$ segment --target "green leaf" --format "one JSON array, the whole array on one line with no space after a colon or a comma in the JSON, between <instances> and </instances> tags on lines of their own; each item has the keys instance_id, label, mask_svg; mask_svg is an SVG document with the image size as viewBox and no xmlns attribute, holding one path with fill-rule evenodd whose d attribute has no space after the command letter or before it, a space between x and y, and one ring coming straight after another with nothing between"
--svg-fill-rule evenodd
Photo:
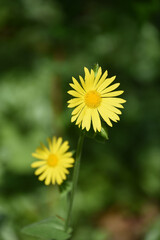
<instances>
[{"instance_id":1,"label":"green leaf","mask_svg":"<svg viewBox=\"0 0 160 240\"><path fill-rule=\"evenodd\" d=\"M42 239L49 240L66 240L70 238L71 234L71 229L69 229L66 233L64 229L65 223L65 222L61 217L55 216L54 217L32 224L23 228L22 231L25 234Z\"/></svg>"},{"instance_id":2,"label":"green leaf","mask_svg":"<svg viewBox=\"0 0 160 240\"><path fill-rule=\"evenodd\" d=\"M100 134L104 139L109 140L107 128L106 126L102 124L102 126Z\"/></svg>"},{"instance_id":3,"label":"green leaf","mask_svg":"<svg viewBox=\"0 0 160 240\"><path fill-rule=\"evenodd\" d=\"M93 70L94 70L95 76L95 78L98 72L99 66L98 62L97 64L94 65Z\"/></svg>"}]
</instances>

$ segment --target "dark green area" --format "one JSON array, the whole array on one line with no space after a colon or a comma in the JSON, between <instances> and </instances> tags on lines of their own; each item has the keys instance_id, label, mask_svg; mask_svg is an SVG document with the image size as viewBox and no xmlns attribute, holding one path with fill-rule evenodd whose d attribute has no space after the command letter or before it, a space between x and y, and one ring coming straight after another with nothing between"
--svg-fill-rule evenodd
<instances>
[{"instance_id":1,"label":"dark green area","mask_svg":"<svg viewBox=\"0 0 160 240\"><path fill-rule=\"evenodd\" d=\"M79 131L70 121L71 111L67 109L68 91L72 75L77 79L79 74L84 75L83 66L91 68L97 61L104 71L109 70L109 76L117 75L116 81L121 83L120 89L124 90L123 98L127 100L119 123L114 123L113 128L108 127L109 139L106 143L102 144L91 139L86 139L82 159L78 190L75 202L74 217L74 240L104 240L100 222L101 216L105 214L111 209L122 209L132 216L141 216L144 206L149 204L159 209L160 195L160 42L160 0L136 1L95 1L21 0L0 0L0 140L0 240L30 240L30 238L21 234L20 229L26 225L52 216L56 213L63 216L63 196L61 200L56 187L46 187L33 175L33 171L30 167L32 160L31 154L41 142L46 142L46 138L55 134L70 140L71 150L75 149ZM150 226L152 230L146 229L143 233L141 239L152 240L158 240L160 235L159 228ZM109 232L109 228L104 231Z\"/></svg>"}]
</instances>

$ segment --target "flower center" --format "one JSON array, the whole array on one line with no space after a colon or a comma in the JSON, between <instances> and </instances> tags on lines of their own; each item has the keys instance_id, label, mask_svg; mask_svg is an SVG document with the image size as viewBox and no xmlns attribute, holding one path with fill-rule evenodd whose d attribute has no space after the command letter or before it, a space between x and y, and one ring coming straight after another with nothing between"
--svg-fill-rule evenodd
<instances>
[{"instance_id":1,"label":"flower center","mask_svg":"<svg viewBox=\"0 0 160 240\"><path fill-rule=\"evenodd\" d=\"M93 91L89 91L85 96L85 101L86 105L90 108L96 108L100 105L101 101L101 97L99 93L95 90L91 90Z\"/></svg>"},{"instance_id":2,"label":"flower center","mask_svg":"<svg viewBox=\"0 0 160 240\"><path fill-rule=\"evenodd\" d=\"M47 160L47 164L51 167L55 167L58 163L58 159L56 155L54 154L50 154Z\"/></svg>"}]
</instances>

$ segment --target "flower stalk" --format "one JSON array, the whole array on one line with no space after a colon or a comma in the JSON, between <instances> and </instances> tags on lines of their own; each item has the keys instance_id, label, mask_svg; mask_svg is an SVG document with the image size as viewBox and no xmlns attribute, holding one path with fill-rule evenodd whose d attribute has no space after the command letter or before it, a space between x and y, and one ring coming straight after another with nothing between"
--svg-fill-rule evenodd
<instances>
[{"instance_id":1,"label":"flower stalk","mask_svg":"<svg viewBox=\"0 0 160 240\"><path fill-rule=\"evenodd\" d=\"M79 173L80 165L80 163L82 151L84 139L84 135L82 132L79 137L76 153L75 164L73 174L72 189L70 195L70 200L68 210L66 221L65 228L66 232L70 226L72 210L73 207L74 197L77 185Z\"/></svg>"}]
</instances>

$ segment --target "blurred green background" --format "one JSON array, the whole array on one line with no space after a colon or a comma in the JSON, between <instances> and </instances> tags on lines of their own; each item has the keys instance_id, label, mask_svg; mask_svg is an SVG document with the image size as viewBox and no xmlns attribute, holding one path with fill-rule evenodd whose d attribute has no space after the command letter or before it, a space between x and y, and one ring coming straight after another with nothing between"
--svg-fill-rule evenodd
<instances>
[{"instance_id":1,"label":"blurred green background","mask_svg":"<svg viewBox=\"0 0 160 240\"><path fill-rule=\"evenodd\" d=\"M63 205L63 197L58 192L57 187L47 187L36 179L30 166L33 160L31 154L41 142L46 142L48 136L58 135L70 141L71 149L75 149L79 132L75 126L70 123L70 115L71 111L67 109L68 91L72 76L77 78L79 74L83 74L83 66L91 68L97 61L104 71L109 70L109 76L117 75L117 82L121 82L121 89L124 90L123 98L127 100L120 122L109 129L109 141L104 144L86 138L82 159L78 190L76 195L73 219L74 231L73 240L160 240L160 102L160 0L136 1L103 1L31 0L0 0L0 143L0 240L29 240L33 238L23 235L20 231L22 227L33 222L41 220L57 213L61 215L60 210Z\"/></svg>"}]
</instances>

